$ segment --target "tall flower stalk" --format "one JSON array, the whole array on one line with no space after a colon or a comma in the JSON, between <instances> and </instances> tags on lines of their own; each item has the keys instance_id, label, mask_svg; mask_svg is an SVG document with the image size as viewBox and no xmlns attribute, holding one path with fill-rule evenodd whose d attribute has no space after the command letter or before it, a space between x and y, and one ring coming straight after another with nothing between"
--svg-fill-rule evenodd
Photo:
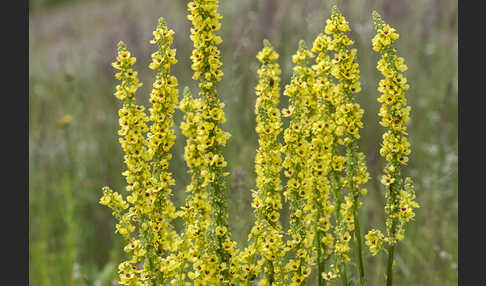
<instances>
[{"instance_id":1,"label":"tall flower stalk","mask_svg":"<svg viewBox=\"0 0 486 286\"><path fill-rule=\"evenodd\" d=\"M343 265L343 280L346 284L345 262L351 261L347 254L351 237L350 232L355 237L360 281L361 286L365 284L365 278L362 254L362 246L358 210L361 205L360 197L367 192L359 187L368 181L369 175L367 171L364 154L359 152L358 141L360 137L358 130L364 126L361 121L364 111L355 100L355 94L361 90L359 79L360 75L356 58L357 50L348 48L353 42L345 33L350 31L349 25L336 6L333 5L331 19L327 21L325 32L333 37L328 49L334 51L330 73L337 82L335 87L333 100L334 112L335 134L338 138L337 143L343 146L343 156L338 157L342 163L344 175L339 181L345 193L341 202L336 202L338 221L342 220L344 224L336 226L336 251Z\"/></svg>"},{"instance_id":2,"label":"tall flower stalk","mask_svg":"<svg viewBox=\"0 0 486 286\"><path fill-rule=\"evenodd\" d=\"M279 221L279 212L282 207L281 193L282 189L280 174L282 167L281 144L277 143L277 137L282 131L282 125L280 111L278 107L280 95L280 77L281 71L278 63L275 63L279 56L267 40L264 40L264 48L256 55L262 66L257 72L260 80L255 89L257 97L255 108L259 148L255 159L256 183L257 189L253 194L252 206L257 220L248 238L253 239L254 248L259 257L256 263L255 276L260 272L260 265L264 266L264 279L259 281L259 285L282 285L282 261L285 251L282 239L283 235L282 227Z\"/></svg>"},{"instance_id":3,"label":"tall flower stalk","mask_svg":"<svg viewBox=\"0 0 486 286\"><path fill-rule=\"evenodd\" d=\"M206 271L203 259L209 255L205 254L211 243L209 235L209 228L211 224L210 213L211 215L211 206L208 201L208 190L202 186L204 180L201 176L204 158L202 153L198 148L199 143L198 134L198 129L202 120L201 108L204 104L202 98L194 99L187 86L183 93L183 99L180 101L179 108L184 114L184 120L180 125L183 135L186 136L186 144L184 154L184 158L188 167L188 173L190 176L190 182L186 187L187 196L180 215L184 220L185 226L185 230L182 235L187 247L181 258L192 265L193 271L188 271L188 278L197 283L204 280L203 276ZM216 261L216 256L212 255L209 259L213 265Z\"/></svg>"},{"instance_id":4,"label":"tall flower stalk","mask_svg":"<svg viewBox=\"0 0 486 286\"><path fill-rule=\"evenodd\" d=\"M120 194L112 191L107 187L103 187L103 196L100 200L101 204L106 205L113 209L113 214L118 221L117 230L125 237L127 244L124 250L132 254L132 258L119 264L120 284L125 285L135 285L139 283L148 283L148 285L156 285L165 282L167 272L163 267L164 256L169 252L177 249L179 241L178 236L172 228L171 220L176 217L174 207L169 198L171 193L170 186L176 183L167 171L170 158L169 150L175 138L171 129L173 123L171 115L177 100L176 79L169 74L171 64L175 62L175 51L168 49L172 41L171 35L174 31L169 31L161 18L152 43L159 45L159 51L154 53L151 68L158 70L151 97L150 119L144 111L144 107L135 103L135 92L142 85L137 78L137 72L131 69L136 60L127 49L124 43L119 42L117 59L113 64L114 68L121 71L116 74L116 78L122 81L116 88L115 96L124 102L123 107L119 111L119 120L120 128L118 132L122 148L125 154L124 159L127 169L122 174L126 178L128 194L125 201ZM154 121L147 140L144 135L150 130L147 124L149 120ZM140 262L144 268L139 268Z\"/></svg>"},{"instance_id":5,"label":"tall flower stalk","mask_svg":"<svg viewBox=\"0 0 486 286\"><path fill-rule=\"evenodd\" d=\"M291 116L290 125L284 132L284 140L285 144L282 148L285 158L283 162L284 174L288 179L284 195L285 200L289 202L290 214L290 226L288 233L291 238L287 243L288 251L292 251L295 255L295 259L290 259L286 266L287 272L291 274L289 285L301 285L310 276L311 270L310 266L312 262L310 252L312 248L314 231L306 228L307 223L311 217L307 216L308 212L307 203L312 197L312 179L310 167L308 161L311 154L310 129L306 128L310 123L311 118L316 109L316 103L313 92L314 73L308 60L314 57L313 53L307 49L304 41L300 41L298 51L291 57L294 64L294 72L290 83L285 87L284 94L289 97L289 107L283 110L283 116Z\"/></svg>"},{"instance_id":6,"label":"tall flower stalk","mask_svg":"<svg viewBox=\"0 0 486 286\"><path fill-rule=\"evenodd\" d=\"M401 169L407 164L409 154L411 153L406 124L408 122L411 108L407 104L405 97L405 91L409 89L406 78L401 74L408 69L402 57L397 56L397 50L392 46L399 36L395 29L385 23L377 12L373 10L373 19L377 33L372 42L373 50L380 53L381 57L378 63L377 68L385 78L380 81L378 90L382 95L377 99L382 105L379 112L381 119L379 124L386 128L379 154L386 159L386 163L381 181L386 190L385 196L386 230L387 234L386 238L379 230L371 230L365 237L372 254L376 255L381 248L383 242L388 243L388 256L386 285L390 286L393 282L393 273L394 255L396 244L403 239L406 224L415 217L414 209L420 207L415 200L415 194L411 177L403 179Z\"/></svg>"},{"instance_id":7,"label":"tall flower stalk","mask_svg":"<svg viewBox=\"0 0 486 286\"><path fill-rule=\"evenodd\" d=\"M149 147L152 153L150 182L154 192L153 204L154 209L151 213L149 223L154 230L153 243L156 248L157 255L163 258L158 262L157 267L162 274L163 278L168 280L175 275L175 258L171 253L176 252L183 242L172 226L171 222L176 216L175 207L171 201L172 191L170 186L175 185L175 181L168 169L171 158L170 150L175 141L174 124L173 116L178 100L178 79L170 74L171 66L176 63L176 50L171 48L174 31L168 28L164 19L160 18L156 29L153 33L153 39L149 42L156 46L157 50L152 55L152 61L148 67L157 72L150 95L149 118L152 124L147 135Z\"/></svg>"},{"instance_id":8,"label":"tall flower stalk","mask_svg":"<svg viewBox=\"0 0 486 286\"><path fill-rule=\"evenodd\" d=\"M312 68L315 72L316 79L314 85L314 90L316 94L317 108L319 110L315 115L312 122L312 135L314 139L312 141L313 153L311 161L313 173L315 195L313 199L316 203L317 215L315 223L316 225L316 260L318 272L317 278L319 286L324 285L325 281L331 279L331 272L325 272L325 266L333 252L333 244L334 238L332 234L332 224L331 217L334 212L335 206L332 200L332 187L334 179L332 163L336 145L336 138L334 132L335 123L333 118L334 108L331 101L335 87L330 74L330 70L332 66L330 56L327 54L331 40L329 36L320 33L316 38L313 44L312 51L317 54L316 63Z\"/></svg>"},{"instance_id":9,"label":"tall flower stalk","mask_svg":"<svg viewBox=\"0 0 486 286\"><path fill-rule=\"evenodd\" d=\"M194 44L194 48L191 56L193 73L193 79L198 81L200 90L199 95L202 100L200 108L201 116L197 124L196 148L201 154L202 159L200 169L200 176L203 180L201 184L201 188L207 188L208 200L210 207L210 224L207 229L209 238L213 243L209 245L208 253L202 257L203 265L211 264L212 254L217 256L216 264L219 265L214 272L210 271L208 275L203 274L204 279L211 283L229 283L231 274L237 269L230 269L231 259L234 255L233 247L225 247L225 245L232 245L231 236L228 226L228 213L226 203L226 182L225 178L229 173L222 171L228 163L224 160L222 148L231 135L227 132L223 131L220 125L226 121L223 109L224 105L220 100L215 84L221 80L223 73L221 69L220 51L217 47L222 41L221 37L214 33L222 27L218 20L222 18L217 11L219 4L218 0L196 0L187 4L189 13L188 18L192 23L191 33L190 37Z\"/></svg>"}]
</instances>

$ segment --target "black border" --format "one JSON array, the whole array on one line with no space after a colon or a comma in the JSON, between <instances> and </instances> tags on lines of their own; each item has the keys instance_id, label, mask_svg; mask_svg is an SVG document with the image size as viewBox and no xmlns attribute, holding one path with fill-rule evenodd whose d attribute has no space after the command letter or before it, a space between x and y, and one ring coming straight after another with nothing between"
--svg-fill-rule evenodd
<instances>
[{"instance_id":1,"label":"black border","mask_svg":"<svg viewBox=\"0 0 486 286\"><path fill-rule=\"evenodd\" d=\"M485 153L484 140L481 136L485 129L484 106L481 102L484 96L481 84L485 82L485 74L482 70L485 56L484 45L482 41L484 37L484 25L485 10L471 5L476 3L482 4L478 1L462 1L458 0L458 15L459 19L458 26L458 85L459 89L458 100L458 120L459 124L458 129L459 158L458 163L459 172L458 199L458 241L459 245L458 262L458 285L486 285L484 274L484 262L485 252L483 247L485 238L482 233L485 224L483 219L485 216L486 202L484 194L484 184L479 180L485 177L484 169L481 165ZM464 7L467 2L468 8Z\"/></svg>"},{"instance_id":2,"label":"black border","mask_svg":"<svg viewBox=\"0 0 486 286\"><path fill-rule=\"evenodd\" d=\"M1 56L3 60L2 77L2 102L1 107L2 137L2 147L3 177L2 182L8 182L2 186L2 231L3 249L7 251L2 254L9 273L3 277L7 282L0 283L6 285L29 285L29 199L28 195L29 155L29 121L29 68L29 52L28 48L29 40L29 0L11 1L7 3L16 5L3 5L4 14L12 17L1 17L2 35L1 45L2 49Z\"/></svg>"}]
</instances>

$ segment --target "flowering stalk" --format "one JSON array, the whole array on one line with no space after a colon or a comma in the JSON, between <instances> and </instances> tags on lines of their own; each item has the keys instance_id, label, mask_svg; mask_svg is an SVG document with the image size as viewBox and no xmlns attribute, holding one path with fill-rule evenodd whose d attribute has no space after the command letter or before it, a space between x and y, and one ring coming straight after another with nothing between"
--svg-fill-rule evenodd
<instances>
[{"instance_id":1,"label":"flowering stalk","mask_svg":"<svg viewBox=\"0 0 486 286\"><path fill-rule=\"evenodd\" d=\"M154 37L150 42L158 47L157 51L152 54L152 61L149 65L149 68L157 71L156 78L150 96L150 119L153 123L147 136L150 149L152 153L151 170L152 175L150 180L152 191L154 210L150 213L149 222L153 229L154 235L151 242L156 249L157 257L165 257L158 263L158 268L163 274L164 279L168 280L176 275L176 268L175 257L169 254L176 251L182 243L182 241L171 225L171 220L177 217L175 208L170 199L172 192L170 186L175 184L172 174L167 171L171 157L170 150L175 141L173 114L178 101L177 79L169 73L171 65L177 63L175 56L177 50L169 48L172 44L174 31L168 28L164 19L160 18L156 29L153 33Z\"/></svg>"},{"instance_id":2,"label":"flowering stalk","mask_svg":"<svg viewBox=\"0 0 486 286\"><path fill-rule=\"evenodd\" d=\"M203 180L201 176L201 169L203 165L203 159L202 152L197 148L198 144L198 127L202 119L201 109L203 102L201 98L195 100L191 95L188 86L184 90L183 97L179 106L180 110L184 112L184 121L180 124L182 133L186 138L186 144L184 154L184 158L189 168L188 172L191 176L191 182L186 187L186 192L189 193L180 215L184 220L185 224L185 231L182 236L188 247L182 255L183 261L187 261L193 265L194 272L188 272L188 277L196 283L203 283L198 280L205 271L203 262L200 260L210 243L208 235L208 231L210 224L210 206L208 202L208 193L206 189L202 187ZM210 260L215 259L213 256ZM211 265L215 263L215 260Z\"/></svg>"},{"instance_id":3,"label":"flowering stalk","mask_svg":"<svg viewBox=\"0 0 486 286\"><path fill-rule=\"evenodd\" d=\"M360 77L356 56L357 50L347 48L354 43L345 33L350 31L348 23L335 5L332 10L331 20L327 21L325 32L334 36L329 49L334 51L334 57L332 63L331 73L338 82L335 92L337 96L334 103L335 109L334 117L336 125L335 134L339 137L338 142L345 148L345 176L342 182L342 187L346 189L347 193L344 197L345 202L341 204L339 211L345 221L346 231L337 237L337 249L342 248L337 252L342 252L343 262L349 261L345 254L350 249L347 245L350 239L349 232L353 232L356 239L360 284L364 286L365 280L362 253L362 246L359 225L358 209L361 205L360 196L365 194L366 190L361 190L360 185L365 184L368 180L369 175L366 168L365 155L358 150L359 129L363 127L361 120L364 112L356 102L353 95L361 90L359 79Z\"/></svg>"},{"instance_id":4,"label":"flowering stalk","mask_svg":"<svg viewBox=\"0 0 486 286\"><path fill-rule=\"evenodd\" d=\"M257 190L253 192L253 200L252 204L256 219L255 225L249 235L255 245L256 251L260 258L256 265L264 265L264 279L260 280L259 285L282 285L282 259L285 254L285 250L282 240L282 227L279 221L279 211L282 207L280 191L282 190L280 175L282 159L280 150L282 145L277 142L277 137L282 130L282 124L278 107L280 92L279 84L281 71L278 63L273 63L279 57L268 41L264 39L264 47L257 55L257 59L263 64L257 72L260 80L256 88L257 97L255 108L257 125L256 130L259 136L259 148L255 159L256 181ZM259 273L261 267L256 267L255 276Z\"/></svg>"},{"instance_id":5,"label":"flowering stalk","mask_svg":"<svg viewBox=\"0 0 486 286\"><path fill-rule=\"evenodd\" d=\"M378 91L383 94L378 98L378 102L382 103L379 114L381 118L380 124L388 129L383 135L383 142L379 154L386 159L386 164L381 182L386 188L385 204L387 237L378 230L371 230L365 237L372 254L376 255L381 248L383 242L388 243L388 260L386 286L390 286L393 282L393 258L396 243L404 238L405 224L415 217L414 209L420 206L414 201L415 197L412 180L409 176L403 180L400 169L408 162L408 156L411 152L409 143L407 139L407 129L405 124L409 121L410 108L407 104L404 92L410 88L405 77L401 74L408 69L403 58L397 56L397 52L392 43L400 37L395 29L384 23L379 14L373 10L373 19L377 33L372 42L374 50L382 55L378 63L377 68L385 78L380 81Z\"/></svg>"},{"instance_id":6,"label":"flowering stalk","mask_svg":"<svg viewBox=\"0 0 486 286\"><path fill-rule=\"evenodd\" d=\"M223 156L221 147L225 145L230 134L221 129L220 125L226 121L223 110L224 104L220 102L216 88L216 83L221 80L223 73L220 68L222 64L220 60L220 52L217 47L222 41L221 37L214 34L221 26L218 20L223 17L217 12L219 0L196 0L187 4L189 13L188 18L192 23L191 36L194 46L191 58L193 62L192 67L194 71L193 79L199 81L200 95L203 103L201 107L201 119L198 123L196 142L197 148L203 157L200 175L203 179L201 187L208 189L208 198L210 206L210 216L209 237L212 242L207 257L203 257L204 265L209 265L210 253L216 254L218 267L216 271L207 275L206 280L212 284L217 283L228 283L232 279L231 274L236 272L231 261L234 254L234 247L225 247L225 245L233 245L228 228L227 218L228 214L226 206L226 182L224 177L228 175L223 169L227 164Z\"/></svg>"},{"instance_id":7,"label":"flowering stalk","mask_svg":"<svg viewBox=\"0 0 486 286\"><path fill-rule=\"evenodd\" d=\"M282 148L285 158L282 165L286 169L283 174L289 178L284 195L285 200L290 203L290 228L288 232L292 239L286 243L288 250L295 250L296 259L290 259L286 266L286 272L291 273L292 279L290 285L301 285L310 274L311 254L309 250L313 245L314 231L306 229L306 224L312 217L307 215L308 208L307 203L312 197L312 179L308 160L311 154L310 131L307 127L310 123L310 119L316 108L312 87L315 75L309 65L309 59L315 56L307 48L304 41L300 41L298 51L293 55L292 60L295 64L293 76L290 83L285 87L284 94L289 97L290 106L282 111L285 117L291 116L290 126L284 131L284 138L285 144Z\"/></svg>"},{"instance_id":8,"label":"flowering stalk","mask_svg":"<svg viewBox=\"0 0 486 286\"><path fill-rule=\"evenodd\" d=\"M172 118L177 98L177 79L170 75L170 65L176 63L175 50L171 49L173 31L168 29L162 17L155 31L151 44L157 44L159 49L152 56L152 63L148 66L158 72L150 96L150 118L145 114L143 106L135 104L135 92L141 85L132 67L136 60L127 50L121 41L118 47L118 57L112 66L121 71L115 77L123 82L116 87L115 97L125 102L123 108L119 110L120 142L124 151L127 170L122 173L126 178L128 185L126 189L129 193L125 202L119 193L114 193L108 188L104 188L100 203L114 209L114 215L120 222L117 226L118 231L127 239L128 244L123 250L133 253L132 259L119 265L120 281L123 285L139 285L146 283L153 285L164 283L174 273L168 265L173 265L171 255L164 258L168 253L176 250L181 241L170 222L176 217L175 209L170 199L171 191L170 186L176 184L171 174L167 170L171 156L169 152L176 139L172 127L174 123ZM147 139L143 136L149 129L146 123L150 120L153 122ZM137 269L139 262L143 262L143 269ZM129 234L138 229L138 236ZM131 205L127 214L121 212ZM136 228L130 221L135 222Z\"/></svg>"},{"instance_id":9,"label":"flowering stalk","mask_svg":"<svg viewBox=\"0 0 486 286\"><path fill-rule=\"evenodd\" d=\"M331 102L334 89L334 85L330 76L330 71L332 64L330 58L327 54L331 40L331 38L321 33L316 38L313 44L312 51L317 54L316 64L311 67L315 72L316 77L314 85L314 89L319 112L318 111L314 117L312 125L313 144L312 163L314 183L314 187L317 192L313 199L316 203L318 211L318 215L316 221L316 240L318 273L317 277L319 286L324 285L325 281L331 279L332 273L325 273L325 263L332 254L333 244L333 237L331 233L332 224L331 217L334 211L335 207L331 200L331 184L333 173L332 163L336 145L336 138L334 134L334 128L335 124L332 116L334 108Z\"/></svg>"},{"instance_id":10,"label":"flowering stalk","mask_svg":"<svg viewBox=\"0 0 486 286\"><path fill-rule=\"evenodd\" d=\"M116 230L125 237L128 243L124 250L133 253L131 260L123 262L119 265L120 283L124 285L136 285L147 282L153 285L162 279L157 267L156 251L151 243L154 236L154 232L149 220L149 214L154 210L153 199L154 189L150 179L150 167L148 162L152 159L153 154L143 134L149 130L146 124L148 117L144 112L144 107L135 104L135 92L142 84L138 82L137 72L133 71L132 67L136 60L126 48L125 44L120 42L118 46L118 59L113 63L113 67L121 71L115 77L123 82L116 87L115 96L124 102L123 108L119 110L120 120L119 118L120 129L117 133L121 136L120 142L125 155L125 163L128 169L121 174L126 177L127 185L126 190L130 193L125 200L117 193L113 193L107 186L103 190L103 196L100 200L101 204L106 205L113 209L115 217L119 220ZM138 263L143 263L143 269L138 269ZM122 214L122 211L129 207L129 202L131 206L128 211ZM131 233L138 229L138 235Z\"/></svg>"}]
</instances>

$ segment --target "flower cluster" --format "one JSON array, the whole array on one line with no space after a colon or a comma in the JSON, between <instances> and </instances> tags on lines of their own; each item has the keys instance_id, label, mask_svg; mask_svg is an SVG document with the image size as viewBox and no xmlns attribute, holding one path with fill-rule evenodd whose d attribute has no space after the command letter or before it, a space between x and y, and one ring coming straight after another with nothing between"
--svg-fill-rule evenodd
<instances>
[{"instance_id":1,"label":"flower cluster","mask_svg":"<svg viewBox=\"0 0 486 286\"><path fill-rule=\"evenodd\" d=\"M172 127L174 123L172 118L177 100L177 79L170 75L170 65L175 63L175 50L171 49L173 31L168 29L163 19L160 19L151 42L160 48L152 56L153 60L149 67L158 71L150 96L150 117L145 112L145 107L135 104L135 92L141 85L132 67L136 60L121 41L118 47L118 56L112 66L120 71L114 76L123 82L116 87L115 96L125 103L119 111L119 122L120 128L118 132L127 168L122 174L126 178L128 195L125 202L121 196L105 187L100 203L108 206L114 210L114 215L118 219L117 230L126 238L127 246L123 249L133 257L119 265L120 281L123 285L133 285L138 283L150 285L160 284L173 274L165 267L168 258L167 253L177 250L181 241L170 222L176 217L175 208L170 199L171 191L170 186L176 184L171 174L167 171L171 156L169 152L174 143L175 137ZM149 130L147 124L148 120L153 122ZM143 270L137 266L143 262ZM128 208L128 212L121 212Z\"/></svg>"},{"instance_id":2,"label":"flower cluster","mask_svg":"<svg viewBox=\"0 0 486 286\"><path fill-rule=\"evenodd\" d=\"M287 267L290 271L290 285L301 285L309 276L311 271L309 267L312 263L311 252L314 242L315 230L309 230L305 227L313 217L308 215L310 208L306 207L313 197L313 184L312 171L308 162L311 155L311 148L310 129L305 127L310 125L311 119L317 108L313 87L315 76L308 60L315 56L306 46L304 41L300 41L298 51L291 57L295 65L293 69L294 72L290 83L284 87L284 95L289 97L289 107L282 110L284 116L291 117L289 126L284 132L284 140L285 144L282 148L285 158L282 165L285 169L284 174L288 179L284 194L285 200L289 201L290 217L290 227L288 231L291 238L287 243L287 250L295 253L297 267L291 267L292 261L288 262Z\"/></svg>"},{"instance_id":3,"label":"flower cluster","mask_svg":"<svg viewBox=\"0 0 486 286\"><path fill-rule=\"evenodd\" d=\"M202 120L201 109L203 102L201 98L195 100L190 93L189 88L184 88L184 96L179 105L179 109L184 112L184 120L181 124L181 129L184 136L186 136L186 143L184 155L185 160L189 168L188 172L191 176L191 182L187 185L186 190L189 194L186 198L185 204L180 212L180 216L184 219L185 225L184 240L187 241L188 247L183 254L184 259L188 261L194 267L188 274L190 279L202 284L204 272L202 259L209 256L205 252L211 242L209 238L209 234L211 206L208 202L208 193L205 187L203 187L204 180L201 176L201 169L204 159L202 151L198 147L198 126Z\"/></svg>"},{"instance_id":4,"label":"flower cluster","mask_svg":"<svg viewBox=\"0 0 486 286\"><path fill-rule=\"evenodd\" d=\"M148 224L148 217L154 209L153 198L149 189L151 184L150 179L150 168L148 163L153 155L143 134L149 130L146 123L149 119L144 111L144 107L135 103L135 92L141 85L137 77L137 72L133 71L132 67L136 60L121 41L118 46L118 55L113 67L121 71L116 74L116 78L123 82L116 87L115 96L124 102L123 108L119 110L119 122L120 128L118 132L120 137L119 141L125 154L123 159L128 169L121 174L125 177L127 184L126 190L130 193L125 199L128 203L124 202L120 195L105 188L100 203L112 208L118 219L117 230L124 236L130 247L126 248L127 252L137 249L137 251L133 251L131 259L119 264L120 284L127 285L148 281L155 283L160 277L160 273L155 270L156 257L153 247L149 242L153 235L152 229ZM148 263L144 263L144 269L138 269L137 265L145 260L145 256L149 251L151 255L147 255ZM125 209L130 205L129 211L121 214L121 209Z\"/></svg>"},{"instance_id":5,"label":"flower cluster","mask_svg":"<svg viewBox=\"0 0 486 286\"><path fill-rule=\"evenodd\" d=\"M315 203L310 207L314 212L312 224L316 227L315 234L316 238L316 260L318 271L319 281L321 281L321 275L324 271L326 261L330 258L333 253L334 245L334 237L332 234L332 223L331 218L335 210L335 206L332 200L332 192L337 186L336 178L338 171L333 168L333 162L338 162L336 151L337 145L335 133L335 124L333 116L335 109L332 103L335 95L335 86L332 80L330 72L332 65L331 59L328 54L331 41L329 36L320 33L313 42L312 52L316 53L316 62L312 67L315 73L316 78L314 84L314 88L317 104L318 111L312 118L311 133L313 138L311 142L312 154L310 159L313 178L313 186L314 190L312 200ZM328 272L325 276L327 280L334 278L335 274ZM343 169L337 166L337 169Z\"/></svg>"},{"instance_id":6,"label":"flower cluster","mask_svg":"<svg viewBox=\"0 0 486 286\"><path fill-rule=\"evenodd\" d=\"M111 64L116 69L121 71L115 74L116 79L120 80L123 82L116 86L116 92L114 93L115 97L122 101L135 99L135 92L143 85L139 81L138 76L138 72L134 71L132 68L136 61L136 58L131 56L131 53L127 50L126 45L121 41L118 46L118 55L116 61Z\"/></svg>"},{"instance_id":7,"label":"flower cluster","mask_svg":"<svg viewBox=\"0 0 486 286\"><path fill-rule=\"evenodd\" d=\"M384 236L380 230L371 230L364 236L365 240L365 244L368 246L371 253L374 256L380 251L385 237Z\"/></svg>"},{"instance_id":8,"label":"flower cluster","mask_svg":"<svg viewBox=\"0 0 486 286\"><path fill-rule=\"evenodd\" d=\"M256 181L257 190L253 194L252 206L257 220L248 237L253 239L253 243L250 247L254 247L260 257L256 264L265 265L264 278L259 282L263 285L281 285L281 279L277 279L283 274L282 259L285 254L285 250L282 239L282 227L279 221L279 211L282 207L281 192L282 188L280 176L282 160L280 150L282 145L277 142L277 136L282 132L282 125L280 111L278 107L280 92L279 84L281 71L278 63L274 62L279 56L267 40L265 40L263 49L256 56L262 65L257 72L260 80L255 89L257 97L255 108L256 117L259 148L256 155L255 168L257 176ZM254 274L258 275L261 267L257 267Z\"/></svg>"},{"instance_id":9,"label":"flower cluster","mask_svg":"<svg viewBox=\"0 0 486 286\"><path fill-rule=\"evenodd\" d=\"M211 90L216 82L221 80L223 73L220 68L222 64L220 60L220 52L216 45L222 44L222 38L214 33L222 27L219 21L222 17L217 11L219 5L218 0L197 0L188 3L188 9L190 13L187 18L192 22L190 39L194 42L194 47L191 58L192 62L192 69L194 70L193 79L200 80L199 87L204 90Z\"/></svg>"},{"instance_id":10,"label":"flower cluster","mask_svg":"<svg viewBox=\"0 0 486 286\"><path fill-rule=\"evenodd\" d=\"M197 150L200 160L197 165L198 178L203 181L197 183L198 188L206 188L206 201L209 206L209 223L205 229L208 242L199 259L192 263L194 267L207 267L212 264L218 266L207 268L213 270L201 271L197 270L195 275L201 274L197 281L202 285L210 285L233 282L238 271L238 259L236 255L235 242L231 240L227 222L226 193L226 185L225 178L229 173L222 171L227 164L224 159L221 148L231 136L219 126L226 121L223 110L224 104L220 102L216 88L216 83L221 80L223 74L221 70L220 51L216 46L222 42L222 38L214 33L222 27L218 20L222 17L217 11L219 4L218 0L196 0L188 3L189 13L188 18L192 23L190 39L194 42L194 48L191 56L194 81L198 79L201 90L199 98L194 100L198 116L193 117L196 130L196 135L192 141L192 146Z\"/></svg>"},{"instance_id":11,"label":"flower cluster","mask_svg":"<svg viewBox=\"0 0 486 286\"><path fill-rule=\"evenodd\" d=\"M326 62L328 71L337 82L333 90L328 96L332 112L332 126L337 143L344 146L345 153L341 154L335 145L332 165L334 170L335 184L339 184L338 188L334 189L336 210L335 245L336 265L334 275L339 276L337 272L344 271L344 265L340 266L351 260L347 254L350 250L349 244L353 235L357 238L358 255L360 274L363 273L362 266L360 234L357 209L361 206L360 195L367 193L359 187L368 181L369 175L366 168L365 155L358 150L359 129L363 128L362 117L365 111L355 102L354 95L361 90L359 79L360 74L356 58L357 50L347 48L354 43L346 34L350 29L348 22L341 14L335 5L332 10L331 19L326 21L325 33L332 37L322 37L321 46L328 42L328 49L333 52L330 64ZM339 174L344 171L344 175Z\"/></svg>"},{"instance_id":12,"label":"flower cluster","mask_svg":"<svg viewBox=\"0 0 486 286\"><path fill-rule=\"evenodd\" d=\"M147 135L149 146L154 158L151 162L151 181L153 186L155 211L151 214L150 223L156 231L152 243L157 246L157 254L168 254L157 266L167 279L176 275L175 258L170 254L178 249L182 243L182 241L171 225L171 220L176 217L175 208L170 199L171 191L170 186L176 185L171 173L167 171L171 157L169 152L175 141L175 136L173 128L174 123L173 118L175 108L178 103L178 80L170 74L170 66L178 62L175 57L176 51L170 48L173 42L174 31L168 28L164 19L160 18L156 29L153 33L153 38L150 43L156 45L159 49L152 54L152 61L149 65L150 69L158 71L150 95L150 119L153 123Z\"/></svg>"},{"instance_id":13,"label":"flower cluster","mask_svg":"<svg viewBox=\"0 0 486 286\"><path fill-rule=\"evenodd\" d=\"M401 170L408 162L408 156L411 152L407 136L406 124L409 120L410 109L405 98L405 91L409 89L406 78L401 74L408 69L402 57L397 56L397 52L393 45L399 37L395 29L384 23L380 16L374 10L373 19L377 33L372 41L373 49L383 55L378 62L377 68L385 78L380 81L378 90L381 94L378 100L382 105L379 112L381 119L380 124L387 128L383 136L383 142L379 154L386 159L386 164L381 181L386 190L386 198L385 211L387 215L386 222L387 237L376 230L370 231L366 237L367 242L373 255L377 254L383 241L393 246L404 237L406 223L414 218L414 209L420 207L415 200L415 194L411 178L402 179Z\"/></svg>"},{"instance_id":14,"label":"flower cluster","mask_svg":"<svg viewBox=\"0 0 486 286\"><path fill-rule=\"evenodd\" d=\"M351 27L335 5L323 31L314 41L310 50L302 40L292 59L294 64L292 77L282 93L290 99L288 108L279 109L281 68L277 62L279 55L266 39L256 58L262 64L257 72L259 81L255 88L257 99L255 104L256 124L259 145L255 159L256 187L252 192L252 206L256 220L248 236L249 244L242 252L231 238L226 201L226 163L222 149L231 135L220 127L226 120L216 87L222 76L219 46L223 39L215 34L221 27L218 0L194 0L187 5L192 24L190 37L194 44L192 55L193 79L197 81L200 90L197 97L192 95L188 86L184 88L182 100L178 99L178 79L170 74L172 64L177 63L175 49L171 48L174 33L161 17L150 41L157 48L148 67L157 73L150 93L148 115L144 106L136 105L135 94L141 84L133 67L136 60L121 41L118 47L118 54L113 66L118 71L115 76L121 83L116 86L115 96L123 102L119 115L119 140L124 153L126 189L126 198L105 186L99 203L110 207L117 221L116 230L126 239L124 250L130 257L118 265L119 283L123 285L257 285L261 286L302 285L310 281L311 271L317 270L318 285L339 278L347 286L351 248L355 242L360 285L365 285L360 227L357 214L367 189L361 187L369 180L365 154L358 151L364 111L354 99L361 89L356 49L350 48L353 42L347 35ZM394 245L403 238L406 224L415 218L414 209L418 208L411 178L402 179L401 168L407 164L410 151L406 126L411 114L403 93L410 87L402 74L407 68L392 46L398 35L393 28L385 24L375 11L374 18L378 33L372 42L374 50L383 54L376 67L385 78L379 82L381 125L387 128L379 154L387 161L381 182L386 186L386 236L379 230L371 230L363 239L374 257L386 242L389 246L389 267L387 276L390 282ZM182 133L186 138L184 154L190 180L185 190L187 194L184 204L177 209L170 200L175 180L169 171L170 151L175 142L174 115L176 107L183 112ZM282 194L289 207L289 230L284 230L280 221L280 213L283 207ZM172 222L176 217L182 220L184 228L180 233L176 232ZM289 126L284 129L282 117L289 117ZM283 130L283 145L278 139ZM286 181L280 180L282 171Z\"/></svg>"}]
</instances>

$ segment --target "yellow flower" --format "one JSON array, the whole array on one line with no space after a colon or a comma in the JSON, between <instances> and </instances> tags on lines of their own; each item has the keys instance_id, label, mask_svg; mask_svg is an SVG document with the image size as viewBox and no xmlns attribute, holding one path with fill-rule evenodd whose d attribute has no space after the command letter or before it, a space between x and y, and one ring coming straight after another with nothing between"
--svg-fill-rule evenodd
<instances>
[{"instance_id":1,"label":"yellow flower","mask_svg":"<svg viewBox=\"0 0 486 286\"><path fill-rule=\"evenodd\" d=\"M272 212L268 214L268 219L273 222L274 222L274 223L278 221L280 216L279 212L275 211Z\"/></svg>"},{"instance_id":2,"label":"yellow flower","mask_svg":"<svg viewBox=\"0 0 486 286\"><path fill-rule=\"evenodd\" d=\"M60 119L57 123L58 126L62 128L62 127L66 127L67 126L71 123L73 119L71 115L67 114L69 115L66 115Z\"/></svg>"},{"instance_id":3,"label":"yellow flower","mask_svg":"<svg viewBox=\"0 0 486 286\"><path fill-rule=\"evenodd\" d=\"M334 273L332 272L328 272L326 273L322 273L322 277L326 280L329 281L337 277L338 276Z\"/></svg>"},{"instance_id":4,"label":"yellow flower","mask_svg":"<svg viewBox=\"0 0 486 286\"><path fill-rule=\"evenodd\" d=\"M388 175L384 175L383 177L382 175L381 183L388 187L389 186L395 182L395 178L392 177Z\"/></svg>"},{"instance_id":5,"label":"yellow flower","mask_svg":"<svg viewBox=\"0 0 486 286\"><path fill-rule=\"evenodd\" d=\"M223 236L226 232L227 231L226 227L217 226L215 230L216 234L219 236Z\"/></svg>"},{"instance_id":6,"label":"yellow flower","mask_svg":"<svg viewBox=\"0 0 486 286\"><path fill-rule=\"evenodd\" d=\"M365 244L368 246L371 253L374 256L381 250L382 244L384 240L384 237L380 230L371 230L364 236L365 240Z\"/></svg>"}]
</instances>

